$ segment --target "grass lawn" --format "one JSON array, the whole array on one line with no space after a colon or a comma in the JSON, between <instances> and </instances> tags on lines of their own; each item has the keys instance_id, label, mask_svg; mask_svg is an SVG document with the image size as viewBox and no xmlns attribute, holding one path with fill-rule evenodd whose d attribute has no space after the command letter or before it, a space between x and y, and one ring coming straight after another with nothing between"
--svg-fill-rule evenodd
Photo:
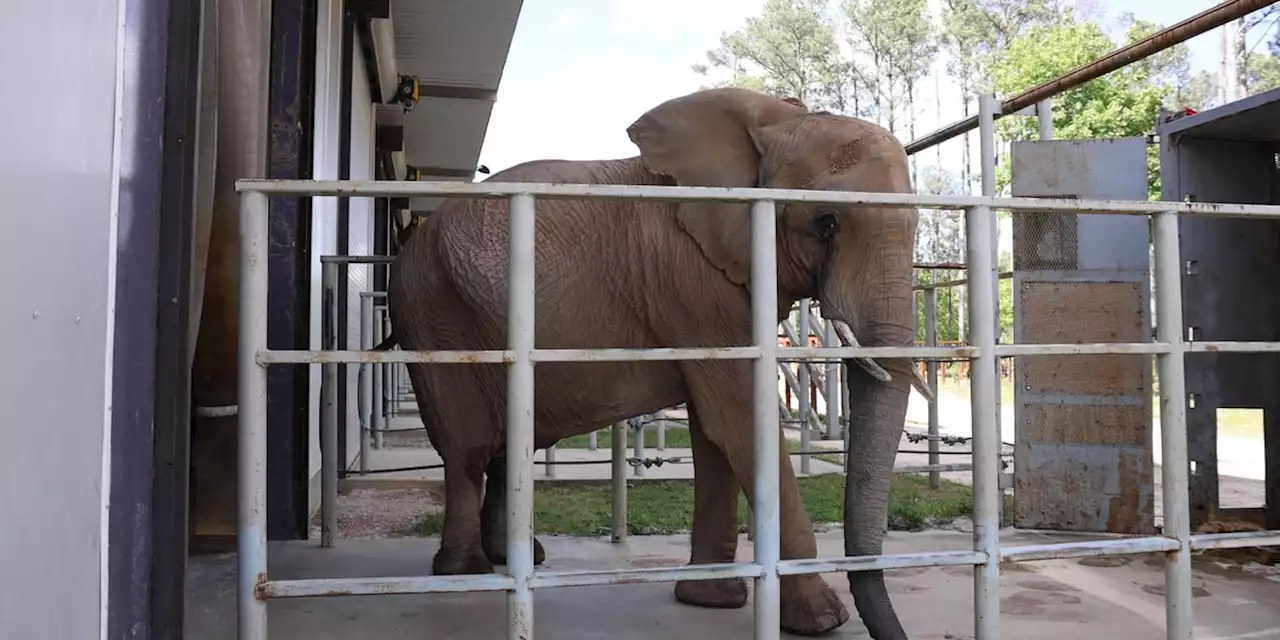
<instances>
[{"instance_id":1,"label":"grass lawn","mask_svg":"<svg viewBox=\"0 0 1280 640\"><path fill-rule=\"evenodd\" d=\"M691 448L690 436L688 429L683 427L668 427L665 434L665 445L670 448ZM589 436L585 434L564 439L557 443L556 447L562 449L588 449ZM605 429L597 432L597 448L606 451L611 448L612 436L611 429ZM656 448L658 439L657 425L647 425L645 431L645 448ZM632 448L635 443L635 430L627 428L627 448Z\"/></svg>"},{"instance_id":2,"label":"grass lawn","mask_svg":"<svg viewBox=\"0 0 1280 640\"><path fill-rule=\"evenodd\" d=\"M691 448L690 434L686 427L668 427L665 436L665 445L669 448ZM580 435L566 438L556 444L557 449L588 449L588 435ZM612 438L611 430L607 429L597 432L597 449L607 451L611 448ZM645 449L656 449L657 443L657 431L656 425L645 429ZM783 445L790 451L797 451L801 448L799 441L783 438ZM635 431L627 428L627 449L633 448L635 441Z\"/></svg>"},{"instance_id":3,"label":"grass lawn","mask_svg":"<svg viewBox=\"0 0 1280 640\"><path fill-rule=\"evenodd\" d=\"M535 528L538 533L584 536L603 536L609 534L611 517L610 490L608 486L574 486L537 484L535 496ZM891 487L889 529L901 531L917 531L945 524L970 514L972 506L971 487L943 480L940 490L929 490L926 475L894 474ZM693 499L692 481L687 480L635 482L628 489L628 530L632 535L663 535L687 532L691 526ZM800 478L798 482L808 514L816 524L842 522L845 479L841 474ZM438 535L443 521L441 513L430 513L423 517L412 530L415 535ZM739 495L741 530L745 532L748 511L745 496ZM1012 515L1012 504L1007 504L1006 514Z\"/></svg>"}]
</instances>

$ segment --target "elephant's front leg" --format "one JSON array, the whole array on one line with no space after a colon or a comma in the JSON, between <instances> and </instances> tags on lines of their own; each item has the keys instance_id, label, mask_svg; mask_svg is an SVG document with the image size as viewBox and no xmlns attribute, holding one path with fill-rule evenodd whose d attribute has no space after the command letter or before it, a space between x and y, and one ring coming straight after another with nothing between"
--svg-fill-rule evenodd
<instances>
[{"instance_id":1,"label":"elephant's front leg","mask_svg":"<svg viewBox=\"0 0 1280 640\"><path fill-rule=\"evenodd\" d=\"M695 503L692 527L690 564L731 563L735 561L738 538L738 499L740 491L727 458L705 435L696 410L691 403L688 408L694 464L694 493ZM689 580L677 582L675 590L676 599L684 603L697 606L719 608L739 608L745 605L748 594L745 578L727 578L712 580Z\"/></svg>"},{"instance_id":2,"label":"elephant's front leg","mask_svg":"<svg viewBox=\"0 0 1280 640\"><path fill-rule=\"evenodd\" d=\"M496 456L490 460L486 470L486 484L481 516L481 532L482 548L487 559L495 565L506 565L507 533L506 529L507 517L507 492L506 482L507 472L505 456ZM541 565L545 559L545 550L536 537L534 543L534 565Z\"/></svg>"},{"instance_id":3,"label":"elephant's front leg","mask_svg":"<svg viewBox=\"0 0 1280 640\"><path fill-rule=\"evenodd\" d=\"M755 479L750 363L721 361L688 365L693 374L687 376L691 389L692 403L699 415L706 435L723 452L748 500L754 501ZM818 575L796 575L781 577L781 626L786 631L802 635L817 635L838 627L848 620L849 613L834 590ZM789 455L784 447L779 447L779 501L781 521L780 559L804 559L817 557L817 545L812 523L802 503Z\"/></svg>"}]
</instances>

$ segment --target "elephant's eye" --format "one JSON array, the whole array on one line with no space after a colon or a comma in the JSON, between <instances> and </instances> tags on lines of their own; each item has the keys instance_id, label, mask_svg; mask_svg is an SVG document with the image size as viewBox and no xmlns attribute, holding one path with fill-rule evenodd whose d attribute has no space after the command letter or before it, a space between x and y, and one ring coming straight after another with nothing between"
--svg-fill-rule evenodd
<instances>
[{"instance_id":1,"label":"elephant's eye","mask_svg":"<svg viewBox=\"0 0 1280 640\"><path fill-rule=\"evenodd\" d=\"M838 219L835 213L830 211L825 211L817 216L814 223L817 234L824 239L830 239L835 233L838 227Z\"/></svg>"}]
</instances>

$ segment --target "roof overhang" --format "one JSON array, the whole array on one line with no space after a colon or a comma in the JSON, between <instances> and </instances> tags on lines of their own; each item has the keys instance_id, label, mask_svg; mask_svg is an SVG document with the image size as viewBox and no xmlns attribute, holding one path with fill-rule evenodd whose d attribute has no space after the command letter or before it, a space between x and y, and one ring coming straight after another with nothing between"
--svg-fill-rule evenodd
<instances>
[{"instance_id":1,"label":"roof overhang","mask_svg":"<svg viewBox=\"0 0 1280 640\"><path fill-rule=\"evenodd\" d=\"M411 168L422 180L474 181L485 136L521 8L522 0L420 0L362 0L368 6L374 58L383 105L378 106L379 148L391 150L397 179L404 179ZM418 78L418 101L407 114L400 104L394 103L401 75ZM438 206L440 198L414 199L410 204L415 212L429 211Z\"/></svg>"}]
</instances>

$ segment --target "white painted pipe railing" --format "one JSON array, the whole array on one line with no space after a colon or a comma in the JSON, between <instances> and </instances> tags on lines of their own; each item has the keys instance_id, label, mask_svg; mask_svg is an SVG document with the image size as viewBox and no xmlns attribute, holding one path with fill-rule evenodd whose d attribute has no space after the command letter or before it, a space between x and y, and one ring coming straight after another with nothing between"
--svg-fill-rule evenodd
<instances>
[{"instance_id":1,"label":"white painted pipe railing","mask_svg":"<svg viewBox=\"0 0 1280 640\"><path fill-rule=\"evenodd\" d=\"M533 588L743 577L754 578L755 639L779 638L779 576L951 565L975 566L975 636L980 640L999 638L999 562L1165 552L1168 637L1191 638L1190 550L1197 548L1280 544L1280 532L1191 536L1189 532L1183 357L1188 351L1280 352L1280 343L1185 343L1181 335L1177 229L1179 214L1280 219L1279 206L1138 201L1133 202L717 188L430 182L327 182L250 180L236 184L242 194L241 229L239 508L239 638L259 640L267 635L267 599L286 597L491 591L508 592L508 638L533 638ZM342 362L483 362L507 364L509 380L507 408L508 570L505 575L273 580L268 573L266 553L266 366L282 364L324 364ZM532 564L533 370L534 362L692 360L697 359L754 359L754 561L652 569L537 571ZM777 358L836 360L856 357L965 358L973 359L973 390L974 550L787 560L779 558L777 362ZM268 199L271 195L507 197L511 214L509 345L504 350L434 352L268 351L266 333ZM752 203L753 346L729 348L538 350L533 346L534 212L536 198L643 198L663 200L723 200ZM997 357L1017 354L1156 353L1160 365L1165 522L1164 536L1006 548L999 547L999 434L995 417ZM777 347L774 223L776 203L797 202L966 209L972 345L963 347ZM994 209L1156 215L1157 301L1161 321L1156 343L995 345ZM615 431L615 468L623 436ZM326 432L337 425L326 419Z\"/></svg>"}]
</instances>

